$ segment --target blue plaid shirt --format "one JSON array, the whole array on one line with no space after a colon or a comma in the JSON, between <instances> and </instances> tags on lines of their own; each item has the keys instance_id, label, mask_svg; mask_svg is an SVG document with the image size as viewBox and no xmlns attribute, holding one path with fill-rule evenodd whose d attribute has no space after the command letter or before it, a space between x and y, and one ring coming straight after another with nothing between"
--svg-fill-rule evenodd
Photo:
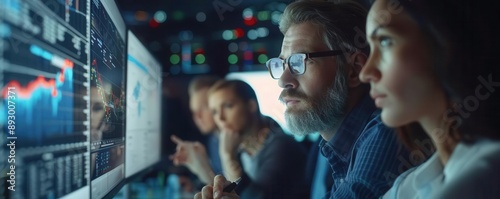
<instances>
[{"instance_id":1,"label":"blue plaid shirt","mask_svg":"<svg viewBox=\"0 0 500 199\"><path fill-rule=\"evenodd\" d=\"M385 126L382 122L380 116L380 110L375 108L373 100L368 96L364 96L360 101L345 118L335 136L330 141L321 140L319 145L322 155L326 157L333 171L332 175L334 180L334 184L324 198L333 199L360 198L377 198L384 194L391 186L397 176L408 168L405 164L407 159L409 159L409 153L402 144L398 141L396 133L390 128Z\"/></svg>"}]
</instances>

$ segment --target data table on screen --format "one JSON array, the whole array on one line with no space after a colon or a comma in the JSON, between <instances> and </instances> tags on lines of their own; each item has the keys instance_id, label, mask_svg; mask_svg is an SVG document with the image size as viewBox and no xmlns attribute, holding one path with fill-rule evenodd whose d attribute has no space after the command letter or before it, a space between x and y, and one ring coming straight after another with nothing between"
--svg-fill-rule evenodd
<instances>
[{"instance_id":1,"label":"data table on screen","mask_svg":"<svg viewBox=\"0 0 500 199\"><path fill-rule=\"evenodd\" d=\"M101 198L123 181L125 177L125 117L126 97L125 93L126 51L126 28L120 13L114 1L98 0L93 0L90 7L91 11L90 16L91 25L90 30L90 99L91 103L90 108L90 162L91 198Z\"/></svg>"},{"instance_id":2,"label":"data table on screen","mask_svg":"<svg viewBox=\"0 0 500 199\"><path fill-rule=\"evenodd\" d=\"M57 198L71 195L75 197L88 197L89 177L88 173L89 163L88 122L89 86L89 26L90 2L86 0L68 1L47 0L39 1L17 0L0 0L0 51L0 87L2 91L2 102L0 106L0 123L5 124L9 122L16 126L14 130L2 125L2 146L15 141L15 149L8 151L4 146L0 150L1 155L15 152L15 161L5 163L15 166L16 191L9 192L9 198Z\"/></svg>"}]
</instances>

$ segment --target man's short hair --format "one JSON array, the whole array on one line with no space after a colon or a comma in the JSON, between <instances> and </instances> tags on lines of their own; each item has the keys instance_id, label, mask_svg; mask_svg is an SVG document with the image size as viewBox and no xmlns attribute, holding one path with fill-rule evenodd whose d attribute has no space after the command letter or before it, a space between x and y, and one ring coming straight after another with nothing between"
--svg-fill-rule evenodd
<instances>
[{"instance_id":1,"label":"man's short hair","mask_svg":"<svg viewBox=\"0 0 500 199\"><path fill-rule=\"evenodd\" d=\"M366 40L365 27L366 25L367 9L355 2L351 1L343 1L339 3L324 1L302 0L291 3L287 6L283 14L279 26L280 30L284 35L291 25L300 24L306 22L310 22L322 28L324 41L331 50L344 50L350 52L359 50L368 55L369 53L369 46Z\"/></svg>"},{"instance_id":2,"label":"man's short hair","mask_svg":"<svg viewBox=\"0 0 500 199\"><path fill-rule=\"evenodd\" d=\"M217 81L222 80L219 77L211 75L200 75L202 76L197 76L191 80L188 87L188 91L189 95L191 95L198 91L202 89L209 88L214 85Z\"/></svg>"},{"instance_id":3,"label":"man's short hair","mask_svg":"<svg viewBox=\"0 0 500 199\"><path fill-rule=\"evenodd\" d=\"M330 50L341 50L346 53L361 52L368 56L369 52L369 46L366 40L365 25L366 27L366 19L368 12L364 7L357 3L352 1L344 1L337 3L325 1L311 0L301 0L289 4L285 9L280 21L279 26L280 31L285 34L291 26L307 22L316 25L318 29L309 31L318 31L323 36L323 40ZM336 69L335 85L340 85L345 84L348 71L348 61L347 56L337 56L336 62L337 70Z\"/></svg>"}]
</instances>

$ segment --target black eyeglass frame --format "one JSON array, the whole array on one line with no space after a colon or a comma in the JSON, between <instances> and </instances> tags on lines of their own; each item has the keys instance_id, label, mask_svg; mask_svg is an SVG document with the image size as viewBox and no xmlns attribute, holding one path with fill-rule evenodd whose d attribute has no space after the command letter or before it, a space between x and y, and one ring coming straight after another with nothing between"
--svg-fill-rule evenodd
<instances>
[{"instance_id":1,"label":"black eyeglass frame","mask_svg":"<svg viewBox=\"0 0 500 199\"><path fill-rule=\"evenodd\" d=\"M269 66L271 61L277 59L281 61L283 67L283 71L282 76L286 68L285 69L285 64L286 62L288 66L291 73L296 76L301 75L305 73L307 68L305 60L309 58L321 57L332 56L336 56L341 54L345 52L341 50L329 50L331 51L326 51L307 53L294 53L284 60L280 58L273 58L269 59L266 63L266 67L267 67L270 74L273 79L278 79L281 77L276 77L272 74L271 67ZM301 73L295 72L291 67L289 62L291 57L295 55L305 55L305 58L302 60L304 64L304 71Z\"/></svg>"}]
</instances>

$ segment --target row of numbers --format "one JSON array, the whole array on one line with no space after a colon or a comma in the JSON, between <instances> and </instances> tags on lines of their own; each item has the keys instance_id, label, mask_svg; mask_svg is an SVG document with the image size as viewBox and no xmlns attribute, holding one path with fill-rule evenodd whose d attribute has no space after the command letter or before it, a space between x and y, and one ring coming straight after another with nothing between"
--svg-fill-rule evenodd
<instances>
[{"instance_id":1,"label":"row of numbers","mask_svg":"<svg viewBox=\"0 0 500 199\"><path fill-rule=\"evenodd\" d=\"M8 121L7 120L8 126L8 132L11 136L15 135L15 127L16 129L15 120L15 116L16 110L15 112L16 106L15 107L16 93L16 88L14 87L8 87L7 100L7 113L8 113L7 117Z\"/></svg>"}]
</instances>

